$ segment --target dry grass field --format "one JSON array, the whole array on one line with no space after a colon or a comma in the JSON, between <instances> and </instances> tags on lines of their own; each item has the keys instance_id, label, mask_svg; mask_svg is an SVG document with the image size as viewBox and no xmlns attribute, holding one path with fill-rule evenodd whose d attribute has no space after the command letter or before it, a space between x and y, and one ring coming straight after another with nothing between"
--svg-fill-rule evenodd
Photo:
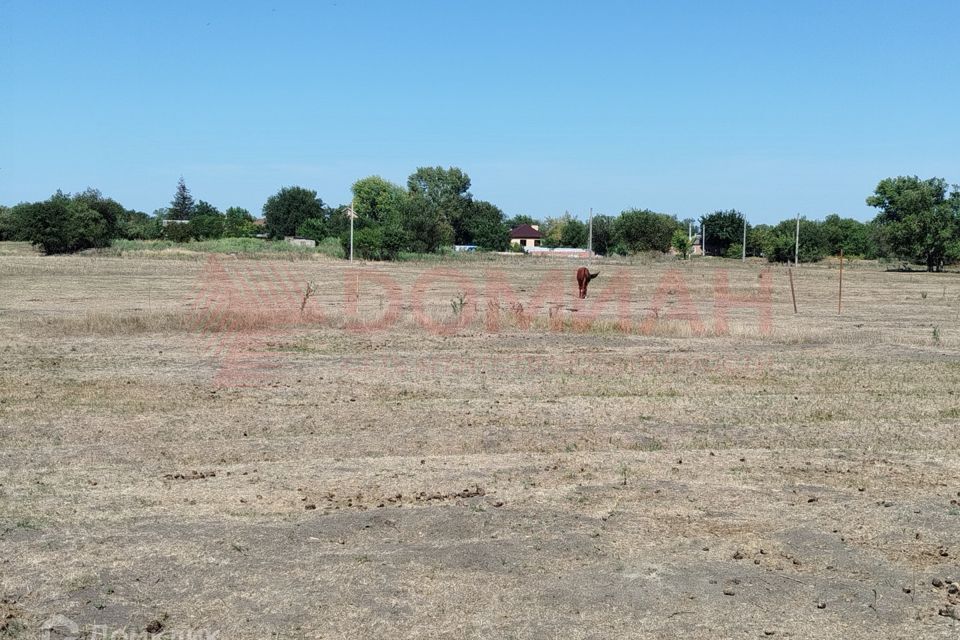
<instances>
[{"instance_id":1,"label":"dry grass field","mask_svg":"<svg viewBox=\"0 0 960 640\"><path fill-rule=\"evenodd\" d=\"M599 262L588 300L575 300L574 263L529 258L362 265L330 260L251 260L182 255L40 257L21 245L0 246L0 638L33 638L55 613L69 617L89 637L111 630L172 636L219 632L219 638L957 638L960 629L960 492L960 275L886 272L874 263L844 268L844 309L837 314L838 265L804 266L794 272L799 313L793 314L786 268L722 260ZM717 331L716 284L722 278L733 296L757 295L770 283L769 326L762 326L763 307L730 303L727 331Z\"/></svg>"}]
</instances>

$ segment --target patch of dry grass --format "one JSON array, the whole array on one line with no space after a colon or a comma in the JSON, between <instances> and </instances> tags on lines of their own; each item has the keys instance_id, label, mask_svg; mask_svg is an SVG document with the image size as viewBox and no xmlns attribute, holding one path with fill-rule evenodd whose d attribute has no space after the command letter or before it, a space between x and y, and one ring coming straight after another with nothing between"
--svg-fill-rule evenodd
<instances>
[{"instance_id":1,"label":"patch of dry grass","mask_svg":"<svg viewBox=\"0 0 960 640\"><path fill-rule=\"evenodd\" d=\"M955 274L892 274L862 263L845 275L844 314L836 313L836 271L828 265L795 271L800 313L794 316L784 269L773 268L770 332L763 331L757 307L731 306L725 332L716 331L716 270L724 267L734 296L757 292L761 265L719 261L606 263L586 302L576 300L572 263L543 260L445 262L459 277L436 277L434 262L375 265L272 261L202 262L103 256L45 258L0 246L0 586L21 627L33 634L44 617L61 612L82 623L144 628L163 613L169 630L220 629L242 638L270 635L448 637L710 637L750 634L911 637L952 624L937 612L950 604L950 593L930 586L932 576L960 576L955 556L959 459L954 447L960 382L959 282ZM628 296L599 305L619 270L630 284ZM488 287L492 269L501 273L515 300ZM563 290L536 293L558 270ZM685 289L700 324L683 319ZM322 285L304 303L306 282Z\"/></svg>"}]
</instances>

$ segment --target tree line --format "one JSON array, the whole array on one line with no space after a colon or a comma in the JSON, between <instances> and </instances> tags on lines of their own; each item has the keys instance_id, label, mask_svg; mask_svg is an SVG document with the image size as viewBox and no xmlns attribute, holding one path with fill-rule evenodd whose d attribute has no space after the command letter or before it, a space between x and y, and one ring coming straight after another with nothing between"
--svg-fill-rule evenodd
<instances>
[{"instance_id":1,"label":"tree line","mask_svg":"<svg viewBox=\"0 0 960 640\"><path fill-rule=\"evenodd\" d=\"M884 259L899 262L904 266L921 263L928 271L941 271L945 265L960 261L960 189L941 178L921 179L915 176L901 177L880 180L874 191L866 200L867 204L878 209L878 213L872 221L866 223L832 214L820 221L799 217L799 262L814 262L839 253L871 259ZM770 262L789 262L795 257L798 220L791 218L774 225L746 225L746 255L766 257ZM743 251L744 216L736 211L719 211L699 219L705 235L705 246L708 254L739 258Z\"/></svg>"},{"instance_id":2,"label":"tree line","mask_svg":"<svg viewBox=\"0 0 960 640\"><path fill-rule=\"evenodd\" d=\"M390 260L402 252L433 253L451 245L474 245L484 251L510 250L509 230L523 223L539 225L543 247L588 247L589 224L567 213L540 221L527 215L506 216L498 206L472 196L470 177L458 168L420 167L401 186L374 175L353 183L351 205L327 206L314 190L298 186L284 187L268 198L262 209L263 223L259 225L248 210L235 206L222 211L204 200L195 200L181 177L169 206L150 214L128 209L92 188L77 194L56 193L47 200L0 208L0 240L30 241L50 255L108 246L113 239L166 239L178 242L259 235L277 239L290 235L349 244L350 208L354 209L354 251L360 258ZM901 177L882 179L865 202L879 210L874 220L866 223L832 214L821 220L799 219L799 261L808 263L844 251L845 255L921 264L933 272L960 260L960 190L940 178ZM600 214L592 217L592 247L600 255L674 251L686 258L691 249L691 233L700 234L707 255L737 258L744 254L780 263L794 260L797 218L789 218L777 224L750 225L739 210L718 210L694 220L645 209L626 209L616 216Z\"/></svg>"}]
</instances>

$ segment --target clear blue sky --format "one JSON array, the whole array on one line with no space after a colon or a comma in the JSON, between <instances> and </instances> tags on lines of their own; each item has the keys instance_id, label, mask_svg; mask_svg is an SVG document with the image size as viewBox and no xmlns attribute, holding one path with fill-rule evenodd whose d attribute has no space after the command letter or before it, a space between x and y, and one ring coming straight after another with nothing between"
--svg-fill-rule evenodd
<instances>
[{"instance_id":1,"label":"clear blue sky","mask_svg":"<svg viewBox=\"0 0 960 640\"><path fill-rule=\"evenodd\" d=\"M542 216L643 207L692 218L719 208L738 208L754 223L773 222L798 212L814 218L833 212L866 220L874 214L863 201L880 179L905 173L960 182L959 2L810 1L516 2L491 0L270 2L0 2L0 204L47 198L54 190L77 191L92 185L129 207L150 212L169 203L181 173L195 196L223 208L238 204L258 214L266 198L285 184L313 187L328 204L346 203L353 180L375 174L402 184L418 166L459 166L472 177L474 197L492 201L509 214Z\"/></svg>"}]
</instances>

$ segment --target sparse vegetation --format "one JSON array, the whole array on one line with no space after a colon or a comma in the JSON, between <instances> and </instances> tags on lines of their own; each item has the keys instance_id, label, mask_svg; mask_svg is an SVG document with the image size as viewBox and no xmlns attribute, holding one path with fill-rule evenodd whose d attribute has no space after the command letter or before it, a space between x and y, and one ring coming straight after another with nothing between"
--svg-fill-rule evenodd
<instances>
[{"instance_id":1,"label":"sparse vegetation","mask_svg":"<svg viewBox=\"0 0 960 640\"><path fill-rule=\"evenodd\" d=\"M164 261L167 252L252 245L247 240L186 243L124 241L101 252L46 258L24 245L0 245L4 372L0 374L0 520L0 584L39 620L55 611L79 620L164 620L164 628L222 628L225 619L244 621L229 637L310 634L343 637L361 620L397 636L429 635L429 630L491 625L476 605L492 588L505 599L496 605L518 634L537 636L545 619L572 628L587 621L607 636L630 635L641 623L655 636L669 636L694 596L711 634L741 629L725 617L742 592L770 611L803 606L804 615L776 618L778 635L806 636L822 614L806 593L834 593L839 565L852 585L824 611L851 611L851 622L834 619L835 628L857 634L876 588L885 615L875 623L877 635L913 637L931 629L948 586L903 592L920 575L942 575L953 554L959 495L943 484L956 473L957 455L949 446L957 426L959 369L942 355L960 348L956 291L945 274L946 295L919 298L916 283L925 276L886 273L874 263L859 263L848 272L854 295L836 315L836 270L827 265L805 267L797 281L802 309L794 316L784 271L773 266L772 332L761 333L757 308L734 304L727 310L729 333L714 332L716 267L726 267L733 296L758 291L758 264L703 259L682 266L683 283L707 330L697 333L678 311L680 284L672 283L648 333L622 330L616 301L596 305L611 280L598 279L596 294L578 309L567 263L505 257L497 264L516 297L491 300L482 284L488 257L437 256L478 286L438 279L423 294L424 316L455 331L426 330L413 314L409 292L434 261L367 266L330 260L283 260L291 245L255 241L257 261L221 258L214 278L205 260ZM676 261L616 261L633 286L626 304L632 321L652 316L653 294ZM385 318L394 306L391 290L362 278L354 299L346 276L379 273L400 290L396 322L367 331L350 322ZM534 293L555 267L566 271L564 295ZM250 615L251 607L290 612L290 623ZM637 572L647 572L666 587L648 595ZM501 320L495 333L484 325L488 310ZM418 614L390 605L399 593ZM489 628L493 636L511 635L506 622ZM256 585L256 600L239 596L244 585ZM304 593L324 594L321 610Z\"/></svg>"},{"instance_id":2,"label":"sparse vegetation","mask_svg":"<svg viewBox=\"0 0 960 640\"><path fill-rule=\"evenodd\" d=\"M460 317L467 304L466 294L462 292L458 292L457 296L451 301L451 306L454 316Z\"/></svg>"}]
</instances>

